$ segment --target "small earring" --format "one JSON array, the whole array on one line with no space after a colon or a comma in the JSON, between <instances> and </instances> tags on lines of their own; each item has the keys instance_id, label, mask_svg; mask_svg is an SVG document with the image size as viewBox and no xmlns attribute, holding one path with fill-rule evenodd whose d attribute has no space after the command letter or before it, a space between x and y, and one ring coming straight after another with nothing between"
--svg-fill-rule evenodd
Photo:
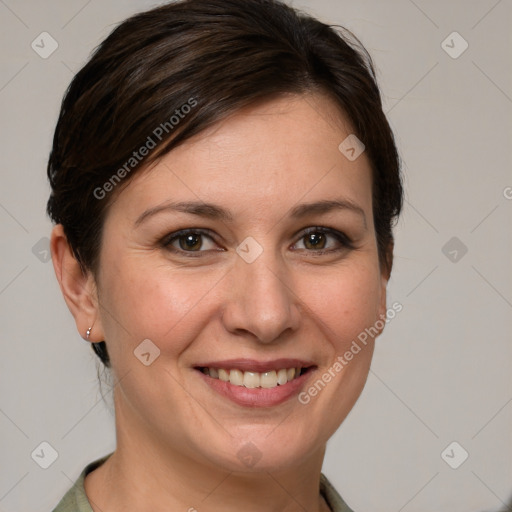
<instances>
[{"instance_id":1,"label":"small earring","mask_svg":"<svg viewBox=\"0 0 512 512\"><path fill-rule=\"evenodd\" d=\"M88 341L92 330L92 326L88 328L86 332L86 338Z\"/></svg>"}]
</instances>

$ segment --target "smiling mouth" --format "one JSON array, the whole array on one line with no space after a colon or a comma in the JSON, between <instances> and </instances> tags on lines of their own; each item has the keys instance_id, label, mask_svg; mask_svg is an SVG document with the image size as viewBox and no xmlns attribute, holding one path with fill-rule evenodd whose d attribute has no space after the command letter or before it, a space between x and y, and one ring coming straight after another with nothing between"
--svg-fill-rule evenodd
<instances>
[{"instance_id":1,"label":"smiling mouth","mask_svg":"<svg viewBox=\"0 0 512 512\"><path fill-rule=\"evenodd\" d=\"M300 367L284 368L276 370L270 370L266 372L243 371L238 369L230 369L205 367L196 368L209 377L229 383L235 386L244 387L252 389L257 388L262 388L269 389L284 385L294 380L308 372L313 367Z\"/></svg>"}]
</instances>

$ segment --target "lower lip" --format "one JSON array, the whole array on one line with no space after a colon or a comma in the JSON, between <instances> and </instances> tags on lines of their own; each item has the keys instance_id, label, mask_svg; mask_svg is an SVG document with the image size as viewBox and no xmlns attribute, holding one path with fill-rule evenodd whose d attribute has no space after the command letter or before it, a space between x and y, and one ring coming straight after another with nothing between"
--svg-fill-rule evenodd
<instances>
[{"instance_id":1,"label":"lower lip","mask_svg":"<svg viewBox=\"0 0 512 512\"><path fill-rule=\"evenodd\" d=\"M302 375L283 385L279 385L273 388L247 388L244 386L237 386L219 379L213 378L205 374L200 370L196 370L210 388L239 405L247 407L270 407L278 405L286 401L295 395L299 394L300 390L304 387L305 382L314 371L311 367L307 372Z\"/></svg>"}]
</instances>

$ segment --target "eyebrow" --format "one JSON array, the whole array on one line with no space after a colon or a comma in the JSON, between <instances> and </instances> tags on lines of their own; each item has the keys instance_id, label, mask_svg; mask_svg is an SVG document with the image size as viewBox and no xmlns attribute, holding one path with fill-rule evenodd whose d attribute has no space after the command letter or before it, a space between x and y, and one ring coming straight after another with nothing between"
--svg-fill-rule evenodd
<instances>
[{"instance_id":1,"label":"eyebrow","mask_svg":"<svg viewBox=\"0 0 512 512\"><path fill-rule=\"evenodd\" d=\"M323 200L315 202L302 204L298 205L291 210L291 217L297 219L313 214L324 214L336 210L348 210L356 213L361 216L364 223L365 229L367 226L366 215L364 210L354 202L346 199L339 199L337 200Z\"/></svg>"},{"instance_id":2,"label":"eyebrow","mask_svg":"<svg viewBox=\"0 0 512 512\"><path fill-rule=\"evenodd\" d=\"M181 212L211 219L229 222L233 222L233 215L228 211L221 207L214 204L193 201L187 202L167 202L144 211L135 221L135 226L139 225L149 218L159 213L167 211L174 211ZM324 200L308 203L304 203L296 206L291 209L290 216L294 219L300 219L312 214L325 214L337 210L346 210L354 212L361 216L364 223L365 229L367 227L366 216L364 210L352 201L345 199L339 199L335 200Z\"/></svg>"},{"instance_id":3,"label":"eyebrow","mask_svg":"<svg viewBox=\"0 0 512 512\"><path fill-rule=\"evenodd\" d=\"M135 222L135 226L139 225L148 218L165 211L176 211L195 215L207 218L229 222L233 220L232 215L226 210L216 205L207 203L189 201L191 202L168 202L158 206L148 209L139 216Z\"/></svg>"}]
</instances>

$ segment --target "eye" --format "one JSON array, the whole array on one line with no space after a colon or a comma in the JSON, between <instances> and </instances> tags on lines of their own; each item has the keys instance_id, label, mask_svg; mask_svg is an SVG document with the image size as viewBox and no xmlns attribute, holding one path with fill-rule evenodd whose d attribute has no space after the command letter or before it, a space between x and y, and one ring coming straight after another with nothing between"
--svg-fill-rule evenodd
<instances>
[{"instance_id":1,"label":"eye","mask_svg":"<svg viewBox=\"0 0 512 512\"><path fill-rule=\"evenodd\" d=\"M305 230L298 242L293 247L293 249L305 250L309 252L316 252L321 253L347 249L348 248L352 248L351 240L344 234L334 229L319 227L313 227Z\"/></svg>"},{"instance_id":2,"label":"eye","mask_svg":"<svg viewBox=\"0 0 512 512\"><path fill-rule=\"evenodd\" d=\"M192 229L185 229L169 235L162 241L164 247L175 252L202 252L214 249L216 245L212 237L202 230Z\"/></svg>"},{"instance_id":3,"label":"eye","mask_svg":"<svg viewBox=\"0 0 512 512\"><path fill-rule=\"evenodd\" d=\"M302 235L298 241L292 246L292 250L300 250L319 255L321 254L341 251L353 248L351 241L345 234L334 229L322 227L312 227L303 231ZM198 256L202 253L214 250L221 251L209 232L201 229L195 229L191 228L178 231L167 235L161 242L162 246L166 249L178 254L190 256Z\"/></svg>"}]
</instances>

